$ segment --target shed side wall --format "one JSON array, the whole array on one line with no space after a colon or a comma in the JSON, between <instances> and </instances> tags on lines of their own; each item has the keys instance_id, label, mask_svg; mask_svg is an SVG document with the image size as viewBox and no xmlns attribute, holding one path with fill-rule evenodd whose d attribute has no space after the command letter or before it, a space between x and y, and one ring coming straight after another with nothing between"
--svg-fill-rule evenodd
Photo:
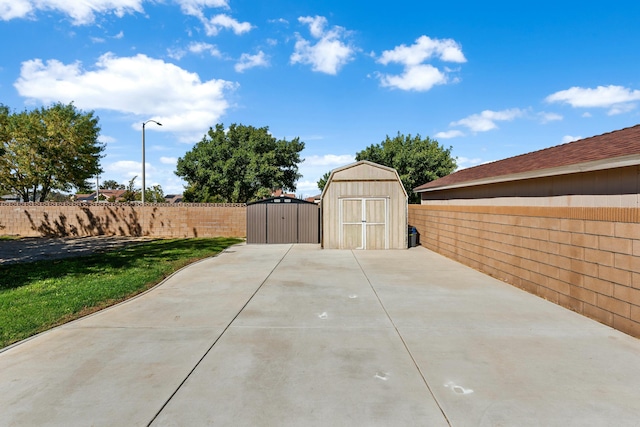
<instances>
[{"instance_id":1,"label":"shed side wall","mask_svg":"<svg viewBox=\"0 0 640 427\"><path fill-rule=\"evenodd\" d=\"M409 223L419 229L421 245L448 257L636 337L640 337L640 208L597 208L490 206L441 206L409 205Z\"/></svg>"}]
</instances>

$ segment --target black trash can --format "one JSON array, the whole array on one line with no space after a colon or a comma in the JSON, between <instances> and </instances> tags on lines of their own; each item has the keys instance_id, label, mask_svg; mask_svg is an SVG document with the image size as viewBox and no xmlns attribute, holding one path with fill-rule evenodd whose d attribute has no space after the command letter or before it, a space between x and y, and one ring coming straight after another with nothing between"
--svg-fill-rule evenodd
<instances>
[{"instance_id":1,"label":"black trash can","mask_svg":"<svg viewBox=\"0 0 640 427\"><path fill-rule=\"evenodd\" d=\"M409 248L416 247L417 245L417 230L415 227L409 226L408 229L408 246Z\"/></svg>"}]
</instances>

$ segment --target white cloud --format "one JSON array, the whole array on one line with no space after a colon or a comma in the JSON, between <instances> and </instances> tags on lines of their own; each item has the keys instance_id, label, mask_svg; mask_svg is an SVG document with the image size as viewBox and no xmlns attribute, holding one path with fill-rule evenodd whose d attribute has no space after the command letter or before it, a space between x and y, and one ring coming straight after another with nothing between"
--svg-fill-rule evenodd
<instances>
[{"instance_id":1,"label":"white cloud","mask_svg":"<svg viewBox=\"0 0 640 427\"><path fill-rule=\"evenodd\" d=\"M448 139L465 136L464 132L463 132L459 130L452 130L448 131L445 131L435 134L435 138L444 139Z\"/></svg>"},{"instance_id":2,"label":"white cloud","mask_svg":"<svg viewBox=\"0 0 640 427\"><path fill-rule=\"evenodd\" d=\"M241 73L248 69L261 66L265 67L269 65L269 62L267 57L262 50L257 53L258 54L252 55L245 53L242 54L239 61L235 65L235 70Z\"/></svg>"},{"instance_id":3,"label":"white cloud","mask_svg":"<svg viewBox=\"0 0 640 427\"><path fill-rule=\"evenodd\" d=\"M435 59L445 62L464 63L466 59L459 44L451 39L433 39L424 35L417 39L413 45L407 46L403 44L391 50L384 51L377 62L384 65L395 63L402 65L405 69L401 75L377 74L383 87L390 87L405 90L428 91L435 85L459 81L449 76L454 70L447 67L440 69L430 64L426 64L425 61Z\"/></svg>"},{"instance_id":4,"label":"white cloud","mask_svg":"<svg viewBox=\"0 0 640 427\"><path fill-rule=\"evenodd\" d=\"M298 184L296 193L302 193L310 196L318 194L320 192L317 186L317 181L326 173L338 167L355 162L355 156L350 154L326 154L324 155L311 155L305 156L304 160L299 167L299 171L302 177Z\"/></svg>"},{"instance_id":5,"label":"white cloud","mask_svg":"<svg viewBox=\"0 0 640 427\"><path fill-rule=\"evenodd\" d=\"M102 143L107 144L111 143L115 143L117 140L116 138L105 135L100 135L98 138L98 140Z\"/></svg>"},{"instance_id":6,"label":"white cloud","mask_svg":"<svg viewBox=\"0 0 640 427\"><path fill-rule=\"evenodd\" d=\"M301 194L305 197L309 197L314 196L320 193L317 183L317 181L305 180L303 181L298 181L296 184L296 194Z\"/></svg>"},{"instance_id":7,"label":"white cloud","mask_svg":"<svg viewBox=\"0 0 640 427\"><path fill-rule=\"evenodd\" d=\"M310 32L313 37L318 39L323 37L324 33L324 28L328 23L327 19L321 16L317 16L313 17L308 16L306 17L299 17L298 20L300 23L309 25Z\"/></svg>"},{"instance_id":8,"label":"white cloud","mask_svg":"<svg viewBox=\"0 0 640 427\"><path fill-rule=\"evenodd\" d=\"M460 170L481 164L486 163L488 163L479 158L478 158L457 157L456 161L457 163L457 169L455 170Z\"/></svg>"},{"instance_id":9,"label":"white cloud","mask_svg":"<svg viewBox=\"0 0 640 427\"><path fill-rule=\"evenodd\" d=\"M214 79L202 82L197 74L189 72L175 65L140 54L132 57L120 57L107 53L99 58L92 70L85 70L80 62L65 64L55 59L44 62L38 59L23 62L19 79L14 84L20 95L46 103L55 102L73 102L81 109L104 109L137 115L146 120L151 118L164 124L160 130L190 134L199 134L217 121L230 106L225 97L226 92L235 88L237 84L227 81ZM134 126L137 130L140 124L136 122Z\"/></svg>"},{"instance_id":10,"label":"white cloud","mask_svg":"<svg viewBox=\"0 0 640 427\"><path fill-rule=\"evenodd\" d=\"M176 3L180 5L181 9L185 14L199 17L203 17L203 9L208 8L223 8L228 9L228 0L175 0Z\"/></svg>"},{"instance_id":11,"label":"white cloud","mask_svg":"<svg viewBox=\"0 0 640 427\"><path fill-rule=\"evenodd\" d=\"M5 21L17 18L34 18L36 11L53 11L62 13L70 17L74 25L86 25L92 23L95 19L96 14L112 13L119 17L132 13L143 13L142 4L144 0L87 0L79 1L57 0L0 0L0 19Z\"/></svg>"},{"instance_id":12,"label":"white cloud","mask_svg":"<svg viewBox=\"0 0 640 427\"><path fill-rule=\"evenodd\" d=\"M539 112L541 113L538 113L539 120L540 118L541 123L545 124L554 121L558 121L563 120L563 116L555 113Z\"/></svg>"},{"instance_id":13,"label":"white cloud","mask_svg":"<svg viewBox=\"0 0 640 427\"><path fill-rule=\"evenodd\" d=\"M137 161L124 160L118 161L104 165L104 171L103 176L107 179L113 179L123 184L125 184L133 178L136 177L135 183L139 188L141 184L142 163ZM145 174L145 179L152 165L146 163Z\"/></svg>"},{"instance_id":14,"label":"white cloud","mask_svg":"<svg viewBox=\"0 0 640 427\"><path fill-rule=\"evenodd\" d=\"M188 47L189 52L196 54L207 53L215 57L221 57L222 55L217 47L218 46L203 42L191 42Z\"/></svg>"},{"instance_id":15,"label":"white cloud","mask_svg":"<svg viewBox=\"0 0 640 427\"><path fill-rule=\"evenodd\" d=\"M321 16L310 17L308 16L298 18L300 23L309 25L311 36L319 41L313 44L296 33L297 40L295 44L294 51L290 58L292 64L298 63L311 65L313 71L323 72L327 74L336 75L341 68L353 59L355 49L344 40L349 34L343 27L335 26L327 31L325 28L328 22L326 18Z\"/></svg>"},{"instance_id":16,"label":"white cloud","mask_svg":"<svg viewBox=\"0 0 640 427\"><path fill-rule=\"evenodd\" d=\"M599 86L595 88L591 88L573 87L569 89L556 92L546 97L545 100L550 103L555 102L565 103L570 105L575 108L609 108L608 114L611 115L628 112L636 108L635 101L640 101L640 90L634 90L620 86L612 85L607 86Z\"/></svg>"},{"instance_id":17,"label":"white cloud","mask_svg":"<svg viewBox=\"0 0 640 427\"><path fill-rule=\"evenodd\" d=\"M166 157L162 156L164 157L160 157L160 161L162 164L173 165L175 166L178 160L178 158L174 157Z\"/></svg>"},{"instance_id":18,"label":"white cloud","mask_svg":"<svg viewBox=\"0 0 640 427\"><path fill-rule=\"evenodd\" d=\"M582 136L575 136L567 135L562 138L562 144L567 143L579 140L583 138Z\"/></svg>"},{"instance_id":19,"label":"white cloud","mask_svg":"<svg viewBox=\"0 0 640 427\"><path fill-rule=\"evenodd\" d=\"M464 126L474 132L485 132L497 128L496 122L501 121L511 121L516 118L521 117L526 113L522 110L517 108L499 111L486 110L478 114L474 114L450 124L452 126Z\"/></svg>"},{"instance_id":20,"label":"white cloud","mask_svg":"<svg viewBox=\"0 0 640 427\"><path fill-rule=\"evenodd\" d=\"M410 46L402 45L398 46L392 50L384 51L378 61L381 64L386 65L393 62L408 66L417 65L421 64L425 61L435 57L445 62L449 62L464 63L466 60L459 44L455 41L451 39L433 39L424 35L417 39L415 43Z\"/></svg>"},{"instance_id":21,"label":"white cloud","mask_svg":"<svg viewBox=\"0 0 640 427\"><path fill-rule=\"evenodd\" d=\"M351 163L355 161L355 155L346 154L340 155L328 154L320 156L317 155L307 156L304 162L305 166L314 166L333 167L337 167Z\"/></svg>"},{"instance_id":22,"label":"white cloud","mask_svg":"<svg viewBox=\"0 0 640 427\"><path fill-rule=\"evenodd\" d=\"M429 64L422 64L406 67L402 75L391 75L379 74L380 82L383 87L390 87L408 91L412 90L421 91L426 91L430 89L435 85L440 84L445 84L447 81L447 76L435 67Z\"/></svg>"},{"instance_id":23,"label":"white cloud","mask_svg":"<svg viewBox=\"0 0 640 427\"><path fill-rule=\"evenodd\" d=\"M250 31L253 28L251 24L247 22L240 22L225 14L218 14L209 19L203 19L203 23L205 27L206 34L209 36L215 36L223 29L231 29L236 35L240 35Z\"/></svg>"},{"instance_id":24,"label":"white cloud","mask_svg":"<svg viewBox=\"0 0 640 427\"><path fill-rule=\"evenodd\" d=\"M155 165L146 161L145 170L145 183L147 187L161 184L164 194L179 194L183 192L185 182L174 174L175 166L175 162L170 164L161 159L161 165ZM135 177L134 184L135 188L142 188L142 163L138 161L123 160L104 165L102 179L113 179L122 184L127 185L129 181ZM171 168L161 167L165 164L171 165Z\"/></svg>"},{"instance_id":25,"label":"white cloud","mask_svg":"<svg viewBox=\"0 0 640 427\"><path fill-rule=\"evenodd\" d=\"M289 24L288 20L287 20L283 18L280 18L276 19L270 19L266 22L277 24L282 24L287 25Z\"/></svg>"}]
</instances>

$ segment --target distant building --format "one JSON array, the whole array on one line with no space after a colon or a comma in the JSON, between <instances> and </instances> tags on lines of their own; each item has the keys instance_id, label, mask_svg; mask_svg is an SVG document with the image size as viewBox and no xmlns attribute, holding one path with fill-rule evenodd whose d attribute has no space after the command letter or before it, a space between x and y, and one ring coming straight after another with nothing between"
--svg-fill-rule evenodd
<instances>
[{"instance_id":1,"label":"distant building","mask_svg":"<svg viewBox=\"0 0 640 427\"><path fill-rule=\"evenodd\" d=\"M272 190L271 197L285 197L296 198L296 195L292 193L286 193L281 189L277 189L273 191Z\"/></svg>"},{"instance_id":2,"label":"distant building","mask_svg":"<svg viewBox=\"0 0 640 427\"><path fill-rule=\"evenodd\" d=\"M304 200L310 202L314 203L319 204L321 200L321 194L317 194L317 195L305 198Z\"/></svg>"},{"instance_id":3,"label":"distant building","mask_svg":"<svg viewBox=\"0 0 640 427\"><path fill-rule=\"evenodd\" d=\"M183 201L183 195L181 194L169 194L164 196L165 202L166 203L171 203L169 204L178 203L182 203Z\"/></svg>"},{"instance_id":4,"label":"distant building","mask_svg":"<svg viewBox=\"0 0 640 427\"><path fill-rule=\"evenodd\" d=\"M21 197L18 195L13 195L9 194L11 195L4 195L0 197L0 202L19 202L21 201Z\"/></svg>"},{"instance_id":5,"label":"distant building","mask_svg":"<svg viewBox=\"0 0 640 427\"><path fill-rule=\"evenodd\" d=\"M100 199L106 201L112 201L119 202L124 200L122 198L126 191L126 190L101 189L99 192ZM74 197L74 201L79 202L92 202L96 201L97 193L93 192L89 194L76 194Z\"/></svg>"}]
</instances>

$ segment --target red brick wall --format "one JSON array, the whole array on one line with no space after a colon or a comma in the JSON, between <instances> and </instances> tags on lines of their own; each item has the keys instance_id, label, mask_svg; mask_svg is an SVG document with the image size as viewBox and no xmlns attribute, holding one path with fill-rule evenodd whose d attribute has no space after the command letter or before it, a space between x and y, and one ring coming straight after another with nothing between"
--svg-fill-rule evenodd
<instances>
[{"instance_id":1,"label":"red brick wall","mask_svg":"<svg viewBox=\"0 0 640 427\"><path fill-rule=\"evenodd\" d=\"M409 205L409 224L419 229L421 245L455 260L636 337L640 337L640 208L587 208L476 206L441 206Z\"/></svg>"},{"instance_id":2,"label":"red brick wall","mask_svg":"<svg viewBox=\"0 0 640 427\"><path fill-rule=\"evenodd\" d=\"M177 237L246 237L246 206L242 204L150 204L143 206L134 204L112 203L88 204L76 203L0 203L0 235L43 236L85 236L106 235L145 236L169 238Z\"/></svg>"}]
</instances>

